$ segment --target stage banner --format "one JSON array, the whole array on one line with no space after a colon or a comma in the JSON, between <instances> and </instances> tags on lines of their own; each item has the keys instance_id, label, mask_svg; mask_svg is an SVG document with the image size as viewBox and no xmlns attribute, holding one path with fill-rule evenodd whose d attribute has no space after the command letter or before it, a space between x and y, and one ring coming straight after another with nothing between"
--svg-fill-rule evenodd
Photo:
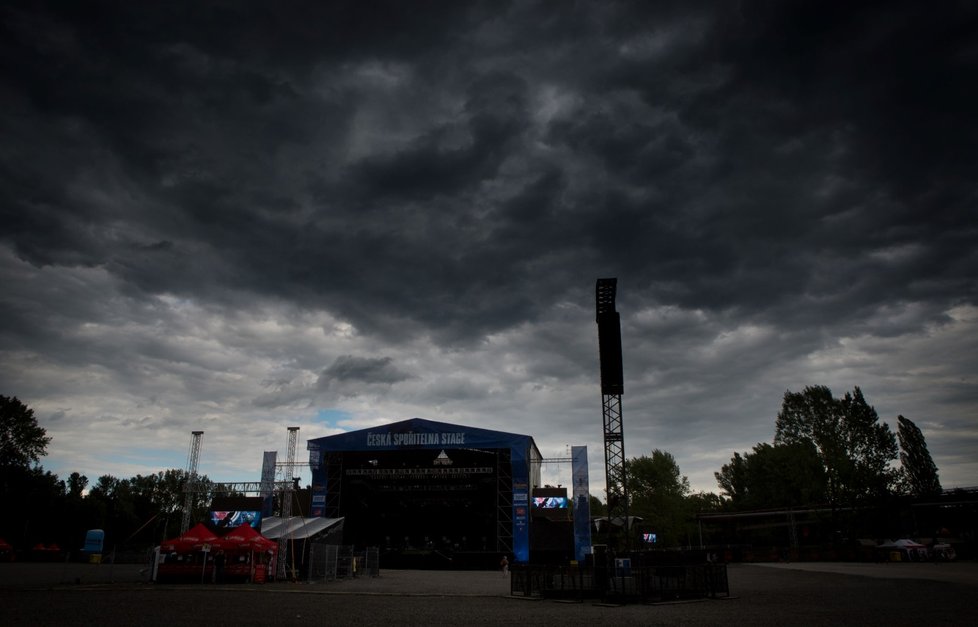
<instances>
[{"instance_id":1,"label":"stage banner","mask_svg":"<svg viewBox=\"0 0 978 627\"><path fill-rule=\"evenodd\" d=\"M513 491L513 526L512 530L513 536L513 562L527 563L529 559L529 467L526 457L526 452L513 448L511 461L512 465Z\"/></svg>"},{"instance_id":2,"label":"stage banner","mask_svg":"<svg viewBox=\"0 0 978 627\"><path fill-rule=\"evenodd\" d=\"M587 446L571 446L572 470L572 493L574 504L574 525L575 559L582 564L591 549L590 506L589 501L589 478L587 452Z\"/></svg>"}]
</instances>

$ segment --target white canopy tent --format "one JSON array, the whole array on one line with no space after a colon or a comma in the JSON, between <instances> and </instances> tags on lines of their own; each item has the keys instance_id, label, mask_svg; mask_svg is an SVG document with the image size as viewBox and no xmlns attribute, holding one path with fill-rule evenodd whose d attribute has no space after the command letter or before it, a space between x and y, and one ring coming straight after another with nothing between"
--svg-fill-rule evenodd
<instances>
[{"instance_id":1,"label":"white canopy tent","mask_svg":"<svg viewBox=\"0 0 978 627\"><path fill-rule=\"evenodd\" d=\"M285 537L291 540L298 540L309 539L343 527L344 518L301 517L297 516L286 519L275 516L263 519L261 534L267 538L276 540Z\"/></svg>"}]
</instances>

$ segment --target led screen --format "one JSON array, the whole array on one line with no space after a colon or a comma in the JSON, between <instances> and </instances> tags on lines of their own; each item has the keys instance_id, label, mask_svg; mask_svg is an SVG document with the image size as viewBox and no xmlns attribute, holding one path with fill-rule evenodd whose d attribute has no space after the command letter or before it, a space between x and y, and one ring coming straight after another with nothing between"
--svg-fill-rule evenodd
<instances>
[{"instance_id":1,"label":"led screen","mask_svg":"<svg viewBox=\"0 0 978 627\"><path fill-rule=\"evenodd\" d=\"M228 529L238 527L242 525L247 525L259 531L261 524L261 511L248 511L240 510L238 511L211 511L211 522L214 527L221 529Z\"/></svg>"},{"instance_id":2,"label":"led screen","mask_svg":"<svg viewBox=\"0 0 978 627\"><path fill-rule=\"evenodd\" d=\"M568 499L565 497L533 497L533 504L534 508L545 509L563 509L568 508Z\"/></svg>"}]
</instances>

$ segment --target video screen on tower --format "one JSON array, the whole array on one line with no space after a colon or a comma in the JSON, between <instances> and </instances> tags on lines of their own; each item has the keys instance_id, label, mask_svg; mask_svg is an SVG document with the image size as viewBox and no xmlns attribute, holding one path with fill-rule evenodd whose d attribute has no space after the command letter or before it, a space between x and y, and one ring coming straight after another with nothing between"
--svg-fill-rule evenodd
<instances>
[{"instance_id":1,"label":"video screen on tower","mask_svg":"<svg viewBox=\"0 0 978 627\"><path fill-rule=\"evenodd\" d=\"M230 529L245 525L250 526L256 530L260 530L262 517L260 511L222 511L212 510L210 513L210 520L212 527L220 529Z\"/></svg>"},{"instance_id":2,"label":"video screen on tower","mask_svg":"<svg viewBox=\"0 0 978 627\"><path fill-rule=\"evenodd\" d=\"M568 508L568 497L533 497L533 507L537 509L564 509Z\"/></svg>"}]
</instances>

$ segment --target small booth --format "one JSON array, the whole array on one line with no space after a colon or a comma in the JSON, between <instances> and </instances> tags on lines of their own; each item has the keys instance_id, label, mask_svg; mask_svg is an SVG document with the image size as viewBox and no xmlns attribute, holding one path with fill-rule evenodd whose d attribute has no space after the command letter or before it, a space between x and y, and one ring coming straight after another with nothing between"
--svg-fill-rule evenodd
<instances>
[{"instance_id":1,"label":"small booth","mask_svg":"<svg viewBox=\"0 0 978 627\"><path fill-rule=\"evenodd\" d=\"M277 543L264 537L250 526L242 525L234 529L216 541L214 545L216 552L214 556L215 580L219 582L230 581L250 581L256 583L264 583L270 572L274 573L274 565L278 547Z\"/></svg>"},{"instance_id":2,"label":"small booth","mask_svg":"<svg viewBox=\"0 0 978 627\"><path fill-rule=\"evenodd\" d=\"M180 536L163 542L160 547L159 561L156 571L156 581L210 581L213 576L213 563L210 557L214 543L218 541L218 537L200 522Z\"/></svg>"},{"instance_id":3,"label":"small booth","mask_svg":"<svg viewBox=\"0 0 978 627\"><path fill-rule=\"evenodd\" d=\"M249 526L245 525L233 528L223 536L216 536L204 523L200 523L182 535L161 544L155 576L155 581L178 582L264 582L268 576L274 572L277 544L266 538Z\"/></svg>"}]
</instances>

